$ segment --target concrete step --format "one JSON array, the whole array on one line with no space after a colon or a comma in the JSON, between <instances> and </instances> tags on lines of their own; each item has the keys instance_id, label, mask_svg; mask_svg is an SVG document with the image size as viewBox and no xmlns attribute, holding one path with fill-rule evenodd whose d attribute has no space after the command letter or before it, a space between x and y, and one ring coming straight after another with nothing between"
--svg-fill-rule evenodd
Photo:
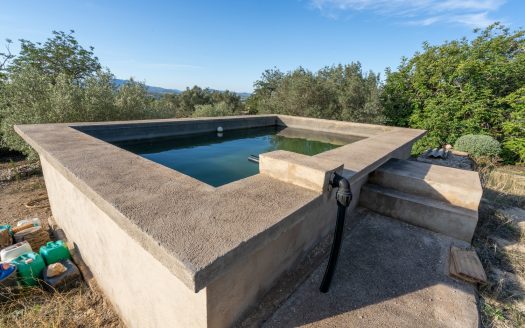
<instances>
[{"instance_id":1,"label":"concrete step","mask_svg":"<svg viewBox=\"0 0 525 328\"><path fill-rule=\"evenodd\" d=\"M368 181L371 183L389 188L398 190L402 192L426 197L461 207L477 211L482 194L482 189L479 177L477 172L458 169L412 161L392 159L386 163L371 174Z\"/></svg>"},{"instance_id":2,"label":"concrete step","mask_svg":"<svg viewBox=\"0 0 525 328\"><path fill-rule=\"evenodd\" d=\"M368 183L361 188L360 205L364 207L384 215L390 216L414 225L422 227L432 231L444 234L470 243L478 220L478 212L475 210L459 207L446 202L404 192L394 189Z\"/></svg>"}]
</instances>

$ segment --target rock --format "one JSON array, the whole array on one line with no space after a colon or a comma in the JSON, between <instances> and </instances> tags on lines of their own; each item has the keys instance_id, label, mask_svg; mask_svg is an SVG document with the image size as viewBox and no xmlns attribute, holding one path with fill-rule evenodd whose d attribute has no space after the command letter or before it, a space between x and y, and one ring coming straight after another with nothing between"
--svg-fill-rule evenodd
<instances>
[{"instance_id":1,"label":"rock","mask_svg":"<svg viewBox=\"0 0 525 328\"><path fill-rule=\"evenodd\" d=\"M66 267L61 263L59 262L51 264L47 268L46 275L51 278L54 277L55 277L67 271Z\"/></svg>"}]
</instances>

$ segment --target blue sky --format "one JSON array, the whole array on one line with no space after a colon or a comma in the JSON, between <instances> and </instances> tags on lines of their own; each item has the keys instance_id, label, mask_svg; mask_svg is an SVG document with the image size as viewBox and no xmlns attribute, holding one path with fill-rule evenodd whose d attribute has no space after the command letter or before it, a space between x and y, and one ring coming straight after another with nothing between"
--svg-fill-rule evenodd
<instances>
[{"instance_id":1,"label":"blue sky","mask_svg":"<svg viewBox=\"0 0 525 328\"><path fill-rule=\"evenodd\" d=\"M422 42L439 43L464 36L472 36L472 28L485 26L495 21L502 21L513 29L525 26L525 1L519 0L364 0L198 1L61 1L57 0L37 1L0 1L0 39L10 38L14 40L24 38L33 41L43 41L55 30L76 30L76 36L84 47L92 45L103 66L107 67L119 78L133 77L150 85L181 89L193 85L239 91L252 91L252 85L265 69L275 67L285 71L301 66L315 70L327 65L360 61L365 69L383 72L386 67L397 67L402 56L410 56L421 47Z\"/></svg>"}]
</instances>

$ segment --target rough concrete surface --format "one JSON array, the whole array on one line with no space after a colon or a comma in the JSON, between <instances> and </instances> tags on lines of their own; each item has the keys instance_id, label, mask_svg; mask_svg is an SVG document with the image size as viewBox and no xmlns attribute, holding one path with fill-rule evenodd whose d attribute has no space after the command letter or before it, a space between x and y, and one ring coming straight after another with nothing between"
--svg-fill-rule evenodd
<instances>
[{"instance_id":1,"label":"rough concrete surface","mask_svg":"<svg viewBox=\"0 0 525 328\"><path fill-rule=\"evenodd\" d=\"M428 197L458 206L477 211L482 194L483 193L478 172L463 170L413 161L396 159L391 159L372 173L369 182L404 192Z\"/></svg>"},{"instance_id":2,"label":"rough concrete surface","mask_svg":"<svg viewBox=\"0 0 525 328\"><path fill-rule=\"evenodd\" d=\"M359 177L363 177L390 158L405 154L415 140L423 135L425 131L342 122L272 115L200 119L180 119L122 122L70 124L48 124L15 126L16 130L37 152L115 221L125 231L190 288L198 291L227 271L241 256L252 253L302 218L294 214L319 197L318 193L261 175L257 175L215 188L183 174L121 149L102 140L115 140L162 136L198 131L213 131L219 126L234 128L278 124L312 130L368 137L353 144L340 147L321 158L327 158L344 163L350 174L359 173ZM353 181L360 180L352 176Z\"/></svg>"},{"instance_id":3,"label":"rough concrete surface","mask_svg":"<svg viewBox=\"0 0 525 328\"><path fill-rule=\"evenodd\" d=\"M330 290L327 294L319 293L319 287L326 264L326 260L265 323L263 327L294 327L299 326L320 327L478 327L478 315L475 288L471 285L455 280L447 275L448 254L450 245L467 246L465 243L394 220L360 208L348 222L338 264Z\"/></svg>"},{"instance_id":4,"label":"rough concrete surface","mask_svg":"<svg viewBox=\"0 0 525 328\"><path fill-rule=\"evenodd\" d=\"M260 173L285 182L312 190L321 193L327 191L330 177L333 171L341 174L343 169L343 163L327 159L319 158L282 150L277 150L260 155L259 165Z\"/></svg>"},{"instance_id":5,"label":"rough concrete surface","mask_svg":"<svg viewBox=\"0 0 525 328\"><path fill-rule=\"evenodd\" d=\"M365 184L361 190L362 196L360 199L360 205L377 212L406 222L421 227L469 242L471 242L478 220L478 212L473 210L451 205L434 199L417 195L400 192L394 189L384 187L371 184Z\"/></svg>"}]
</instances>

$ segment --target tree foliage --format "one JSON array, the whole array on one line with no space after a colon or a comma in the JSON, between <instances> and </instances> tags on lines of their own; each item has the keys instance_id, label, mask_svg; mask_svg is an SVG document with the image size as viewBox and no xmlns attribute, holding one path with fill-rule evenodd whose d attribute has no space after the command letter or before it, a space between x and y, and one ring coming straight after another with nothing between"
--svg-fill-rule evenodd
<instances>
[{"instance_id":1,"label":"tree foliage","mask_svg":"<svg viewBox=\"0 0 525 328\"><path fill-rule=\"evenodd\" d=\"M179 94L170 94L157 98L149 94L145 85L132 79L120 87L115 87L114 76L107 70L103 70L91 47L87 50L80 46L72 32L68 34L61 32L53 32L53 36L44 43L35 43L21 39L21 52L16 58L8 51L0 54L0 111L0 148L4 147L31 155L35 155L27 144L16 134L13 128L15 124L72 122L89 121L126 120L191 116L199 108L198 115L219 115L240 113L243 107L239 96L228 91L222 92L194 87ZM209 106L202 109L198 106Z\"/></svg>"},{"instance_id":2,"label":"tree foliage","mask_svg":"<svg viewBox=\"0 0 525 328\"><path fill-rule=\"evenodd\" d=\"M247 111L262 113L274 113L321 118L371 123L382 123L383 119L380 100L381 93L379 75L372 72L364 73L359 62L348 65L341 65L326 67L314 73L301 67L285 74L277 69L266 70L258 81L254 83L254 92L247 102Z\"/></svg>"},{"instance_id":3,"label":"tree foliage","mask_svg":"<svg viewBox=\"0 0 525 328\"><path fill-rule=\"evenodd\" d=\"M7 78L7 74L6 69L10 62L14 57L10 49L10 44L11 46L13 40L9 39L4 40L6 41L5 51L0 52L0 84Z\"/></svg>"},{"instance_id":4,"label":"tree foliage","mask_svg":"<svg viewBox=\"0 0 525 328\"><path fill-rule=\"evenodd\" d=\"M509 119L503 122L503 133L505 137L503 144L503 150L507 157L511 161L515 160L525 164L525 86L524 86L506 97L503 102L509 109Z\"/></svg>"},{"instance_id":5,"label":"tree foliage","mask_svg":"<svg viewBox=\"0 0 525 328\"><path fill-rule=\"evenodd\" d=\"M437 146L455 142L461 136L467 134L487 134L503 142L507 150L506 155L514 155L525 137L523 128L519 128L519 118L523 119L522 108L517 100L524 94L518 92L524 87L525 65L525 31L512 32L507 28L497 23L481 31L477 31L477 37L470 41L465 38L434 46L424 43L422 52L415 54L411 59L403 59L397 71L388 71L382 97L382 102L387 123L400 126L408 126L428 130L428 135L416 144L415 152L418 152L429 146Z\"/></svg>"},{"instance_id":6,"label":"tree foliage","mask_svg":"<svg viewBox=\"0 0 525 328\"><path fill-rule=\"evenodd\" d=\"M19 54L13 61L9 68L11 72L16 73L23 69L30 67L46 75L53 81L60 75L64 75L76 81L81 81L102 68L97 57L93 54L94 47L87 49L83 48L74 37L74 31L72 30L68 33L57 31L53 31L53 37L48 39L45 43L35 43L21 38L21 49Z\"/></svg>"},{"instance_id":7,"label":"tree foliage","mask_svg":"<svg viewBox=\"0 0 525 328\"><path fill-rule=\"evenodd\" d=\"M214 104L197 105L195 110L192 115L194 117L207 117L226 116L230 116L239 114L235 109L235 107L225 101L221 101Z\"/></svg>"},{"instance_id":8,"label":"tree foliage","mask_svg":"<svg viewBox=\"0 0 525 328\"><path fill-rule=\"evenodd\" d=\"M275 68L266 70L254 84L254 93L243 103L238 95L229 91L221 92L195 86L180 93L151 96L143 83L132 80L117 88L112 73L102 69L92 47L84 48L76 40L73 32L53 32L53 36L43 43L21 40L21 52L15 57L9 49L11 41L7 39L6 50L0 53L0 146L30 153L29 149L13 130L13 124L83 121L126 120L133 119L231 115L243 113L274 113L420 128L428 130L428 135L417 143L414 149L416 153L428 148L454 142L460 137L467 134L490 135L502 144L502 156L509 162L518 161L525 162L525 30L512 31L497 23L481 31L471 41L465 38L436 45L424 44L422 51L409 58L403 58L397 70L387 70L384 83L375 72L364 72L359 62L346 65L327 66L315 72L300 67L290 72L283 72Z\"/></svg>"}]
</instances>

